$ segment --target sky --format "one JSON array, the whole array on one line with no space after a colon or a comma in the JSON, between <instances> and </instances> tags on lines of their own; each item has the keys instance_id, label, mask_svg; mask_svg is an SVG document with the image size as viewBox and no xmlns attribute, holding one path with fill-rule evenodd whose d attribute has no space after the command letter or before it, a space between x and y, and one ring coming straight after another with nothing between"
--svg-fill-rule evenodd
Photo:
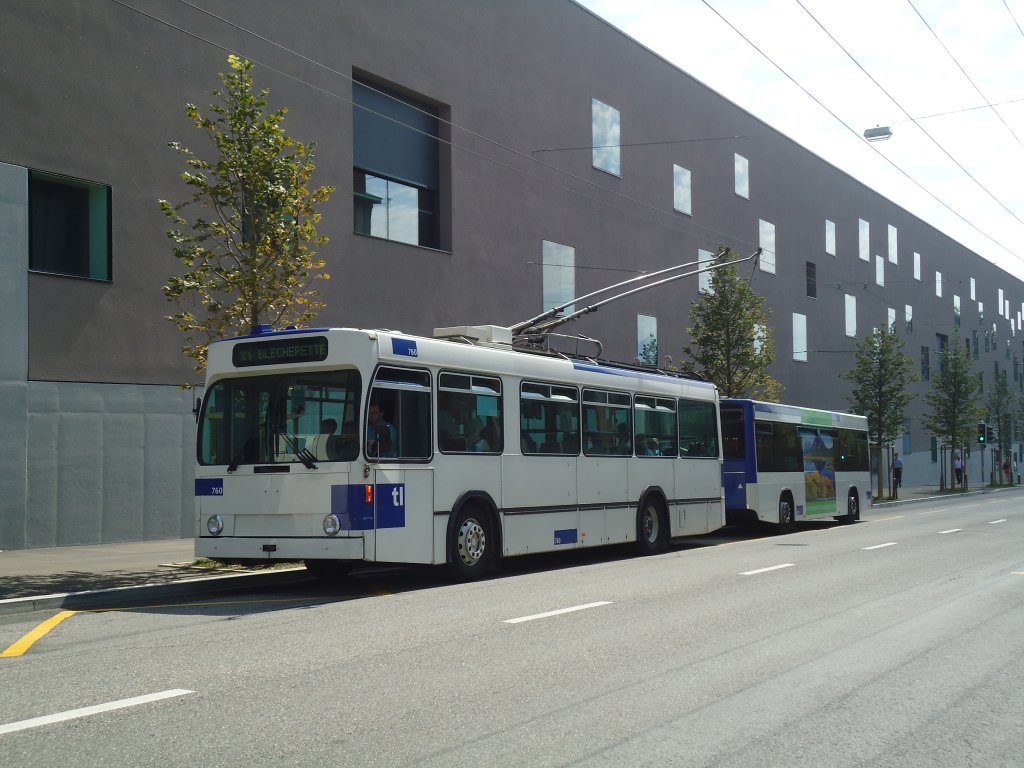
<instances>
[{"instance_id":1,"label":"sky","mask_svg":"<svg viewBox=\"0 0 1024 768\"><path fill-rule=\"evenodd\" d=\"M1024 0L631 0L576 0L596 14L764 122L1019 279L1024 280ZM867 143L862 131L877 126L890 126L893 136L887 141Z\"/></svg>"}]
</instances>

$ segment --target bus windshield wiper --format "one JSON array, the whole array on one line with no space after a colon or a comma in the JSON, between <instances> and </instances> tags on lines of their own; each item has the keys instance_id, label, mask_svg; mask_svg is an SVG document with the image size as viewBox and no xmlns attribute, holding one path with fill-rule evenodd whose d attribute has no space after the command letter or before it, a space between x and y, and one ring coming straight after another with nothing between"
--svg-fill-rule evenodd
<instances>
[{"instance_id":1,"label":"bus windshield wiper","mask_svg":"<svg viewBox=\"0 0 1024 768\"><path fill-rule=\"evenodd\" d=\"M255 434L251 433L250 434L240 449L233 458L227 469L228 474L236 471L241 462L249 452L251 448L255 443Z\"/></svg>"},{"instance_id":2,"label":"bus windshield wiper","mask_svg":"<svg viewBox=\"0 0 1024 768\"><path fill-rule=\"evenodd\" d=\"M300 449L298 446L298 437L288 434L282 430L279 433L299 461L308 469L317 469L318 467L315 461L315 456L308 449L304 448Z\"/></svg>"}]
</instances>

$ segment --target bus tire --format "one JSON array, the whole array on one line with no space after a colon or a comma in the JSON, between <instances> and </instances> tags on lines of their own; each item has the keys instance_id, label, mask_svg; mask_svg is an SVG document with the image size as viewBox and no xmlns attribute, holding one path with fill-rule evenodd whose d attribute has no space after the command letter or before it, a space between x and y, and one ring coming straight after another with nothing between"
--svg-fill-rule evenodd
<instances>
[{"instance_id":1,"label":"bus tire","mask_svg":"<svg viewBox=\"0 0 1024 768\"><path fill-rule=\"evenodd\" d=\"M860 518L859 496L854 488L848 495L847 514L838 519L844 524L852 524L858 522Z\"/></svg>"},{"instance_id":2,"label":"bus tire","mask_svg":"<svg viewBox=\"0 0 1024 768\"><path fill-rule=\"evenodd\" d=\"M662 552L667 548L668 540L668 524L663 504L656 496L652 495L644 498L638 510L637 517L637 542L640 553L646 555L656 554Z\"/></svg>"},{"instance_id":3,"label":"bus tire","mask_svg":"<svg viewBox=\"0 0 1024 768\"><path fill-rule=\"evenodd\" d=\"M792 497L787 491L780 496L778 512L778 532L783 533L791 532L794 528L794 509Z\"/></svg>"},{"instance_id":4,"label":"bus tire","mask_svg":"<svg viewBox=\"0 0 1024 768\"><path fill-rule=\"evenodd\" d=\"M461 580L473 580L478 579L487 572L492 561L497 539L494 534L489 515L477 505L469 505L460 511L455 520L451 535L452 569Z\"/></svg>"},{"instance_id":5,"label":"bus tire","mask_svg":"<svg viewBox=\"0 0 1024 768\"><path fill-rule=\"evenodd\" d=\"M348 575L354 565L353 561L345 560L323 559L312 559L303 561L307 571L319 581L326 583L336 583Z\"/></svg>"}]
</instances>

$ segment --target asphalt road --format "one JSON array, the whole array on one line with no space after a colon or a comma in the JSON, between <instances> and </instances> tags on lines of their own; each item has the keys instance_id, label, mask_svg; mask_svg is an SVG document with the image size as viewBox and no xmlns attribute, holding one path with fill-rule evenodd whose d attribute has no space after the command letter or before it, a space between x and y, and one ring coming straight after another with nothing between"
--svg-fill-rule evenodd
<instances>
[{"instance_id":1,"label":"asphalt road","mask_svg":"<svg viewBox=\"0 0 1024 768\"><path fill-rule=\"evenodd\" d=\"M431 569L373 570L334 590L307 584L186 604L69 614L16 658L0 658L0 766L246 766L261 765L404 766L839 766L1020 767L1024 757L1024 493L1011 492L870 511L858 526L817 525L783 537L730 529L651 558L627 558L622 551L511 561L500 576L472 584L453 584ZM0 616L0 648L32 631L46 615Z\"/></svg>"}]
</instances>

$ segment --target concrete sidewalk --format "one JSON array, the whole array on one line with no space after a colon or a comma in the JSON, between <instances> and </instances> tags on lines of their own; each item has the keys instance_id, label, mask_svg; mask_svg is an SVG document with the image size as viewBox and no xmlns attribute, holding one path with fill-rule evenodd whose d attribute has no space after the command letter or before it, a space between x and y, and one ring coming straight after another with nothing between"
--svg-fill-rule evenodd
<instances>
[{"instance_id":1,"label":"concrete sidewalk","mask_svg":"<svg viewBox=\"0 0 1024 768\"><path fill-rule=\"evenodd\" d=\"M268 581L299 577L308 578L304 568L253 572L213 571L188 567L195 560L193 539L169 540L0 551L0 614L29 611L44 607L89 607L176 594L245 588Z\"/></svg>"}]
</instances>

